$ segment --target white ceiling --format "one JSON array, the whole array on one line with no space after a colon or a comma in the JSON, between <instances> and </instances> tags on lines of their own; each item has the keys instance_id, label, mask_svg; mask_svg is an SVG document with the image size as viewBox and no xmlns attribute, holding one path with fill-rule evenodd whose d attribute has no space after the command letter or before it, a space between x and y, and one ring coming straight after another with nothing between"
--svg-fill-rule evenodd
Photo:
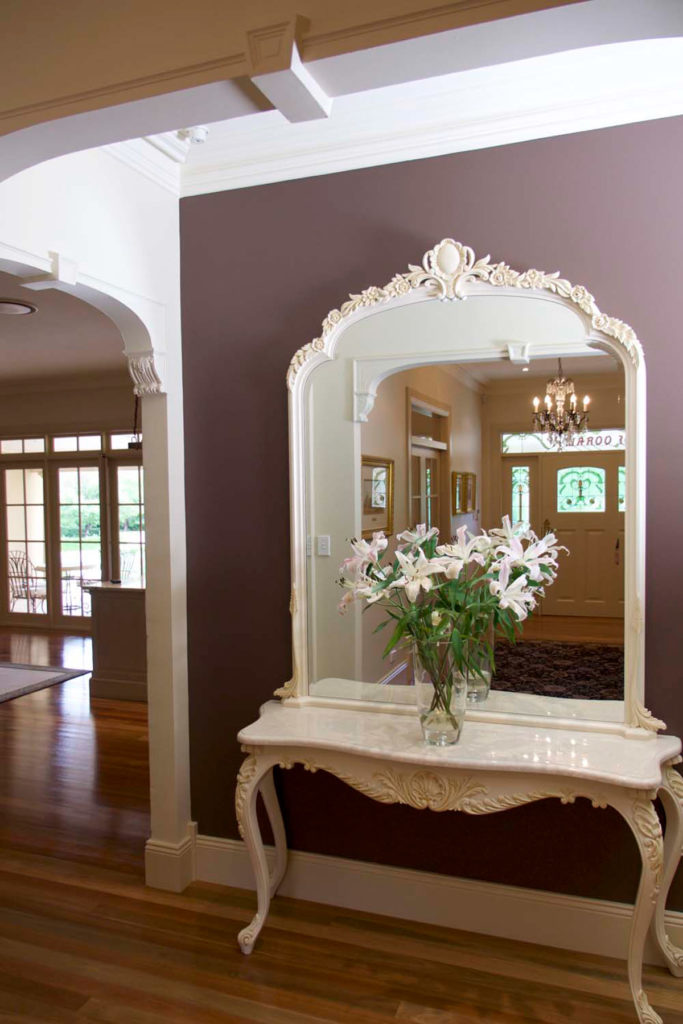
<instances>
[{"instance_id":1,"label":"white ceiling","mask_svg":"<svg viewBox=\"0 0 683 1024\"><path fill-rule=\"evenodd\" d=\"M74 296L55 289L32 291L22 288L20 278L0 272L0 297L18 299L38 307L36 314L20 316L0 315L0 382L56 376L120 371L123 376L127 371L121 336L111 320L103 313Z\"/></svg>"},{"instance_id":2,"label":"white ceiling","mask_svg":"<svg viewBox=\"0 0 683 1024\"><path fill-rule=\"evenodd\" d=\"M558 368L558 358L542 358L534 359L532 354L530 359L528 372L524 372L522 366L505 359L460 364L460 369L476 381L484 384L495 381L519 381L523 383L544 382L549 378L556 376ZM563 375L576 378L598 374L610 374L619 375L623 380L623 369L613 356L600 352L568 358L562 357Z\"/></svg>"}]
</instances>

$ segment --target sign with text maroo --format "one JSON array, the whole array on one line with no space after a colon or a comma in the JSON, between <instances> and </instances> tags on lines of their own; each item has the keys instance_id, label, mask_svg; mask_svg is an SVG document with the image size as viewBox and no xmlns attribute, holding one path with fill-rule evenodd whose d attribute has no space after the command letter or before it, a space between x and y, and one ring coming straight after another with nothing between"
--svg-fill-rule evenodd
<instances>
[{"instance_id":1,"label":"sign with text maroo","mask_svg":"<svg viewBox=\"0 0 683 1024\"><path fill-rule=\"evenodd\" d=\"M588 450L615 451L624 451L626 446L626 435L623 427L599 430L585 430L565 439L564 444L564 453L584 453ZM557 447L552 442L547 434L537 432L533 433L501 433L501 450L503 454L531 454L557 451Z\"/></svg>"}]
</instances>

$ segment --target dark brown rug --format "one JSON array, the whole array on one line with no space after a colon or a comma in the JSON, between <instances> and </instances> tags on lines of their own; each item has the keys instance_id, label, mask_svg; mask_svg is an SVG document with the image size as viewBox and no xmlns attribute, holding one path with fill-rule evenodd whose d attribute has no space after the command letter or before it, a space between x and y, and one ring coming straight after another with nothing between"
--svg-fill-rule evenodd
<instances>
[{"instance_id":1,"label":"dark brown rug","mask_svg":"<svg viewBox=\"0 0 683 1024\"><path fill-rule=\"evenodd\" d=\"M498 639L495 646L495 674L493 682L493 689L516 692L525 692L556 697L582 698L597 700L621 700L624 694L624 665L623 646L600 644L557 643L545 641L521 641L514 645Z\"/></svg>"}]
</instances>

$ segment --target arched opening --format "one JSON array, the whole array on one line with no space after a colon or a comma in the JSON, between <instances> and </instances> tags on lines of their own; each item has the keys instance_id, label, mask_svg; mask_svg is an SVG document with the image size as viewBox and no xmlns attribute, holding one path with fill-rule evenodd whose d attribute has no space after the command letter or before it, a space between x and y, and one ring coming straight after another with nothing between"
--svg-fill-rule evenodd
<instances>
[{"instance_id":1,"label":"arched opening","mask_svg":"<svg viewBox=\"0 0 683 1024\"><path fill-rule=\"evenodd\" d=\"M143 807L136 852L141 864L144 840L147 839L147 880L164 888L182 889L189 881L189 862L177 850L188 851L189 787L186 736L179 727L186 717L183 474L169 472L169 397L161 378L163 359L155 358L155 349L165 350L164 315L157 305L134 294L121 299L121 289L113 282L70 274L55 256L48 261L0 259L0 290L38 308L37 315L5 319L7 353L15 356L4 361L5 374L15 377L13 404L6 403L8 454L13 450L17 470L16 440L23 458L33 462L48 485L43 509L29 509L47 524L38 540L24 531L22 549L34 568L23 576L29 583L22 607L21 598L12 600L8 578L5 606L6 626L15 618L34 635L49 625L43 650L55 652L54 631L81 636L89 632L93 591L88 586L126 575L146 610L146 628L138 622L135 642L124 630L120 645L138 645L137 659L146 663L147 685L128 668L119 698L147 691L151 739L149 784L132 796ZM71 706L89 715L87 686L81 680L63 684L71 687ZM127 449L133 429L134 401L138 401L143 450ZM42 437L43 452L24 456L24 437ZM12 538L4 536L3 565L6 573ZM19 329L34 343L22 345ZM76 497L68 492L75 473ZM142 721L139 704L132 717Z\"/></svg>"}]
</instances>

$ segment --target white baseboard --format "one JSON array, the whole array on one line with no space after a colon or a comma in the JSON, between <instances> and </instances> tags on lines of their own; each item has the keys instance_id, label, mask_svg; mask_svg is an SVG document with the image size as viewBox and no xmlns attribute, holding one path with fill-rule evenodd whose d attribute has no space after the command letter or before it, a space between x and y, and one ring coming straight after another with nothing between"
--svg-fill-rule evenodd
<instances>
[{"instance_id":1,"label":"white baseboard","mask_svg":"<svg viewBox=\"0 0 683 1024\"><path fill-rule=\"evenodd\" d=\"M188 833L184 839L177 844L151 839L147 840L145 847L145 881L148 886L174 892L182 892L194 879L196 875L195 862L196 826L193 821L188 827Z\"/></svg>"},{"instance_id":2,"label":"white baseboard","mask_svg":"<svg viewBox=\"0 0 683 1024\"><path fill-rule=\"evenodd\" d=\"M369 912L559 948L620 958L626 958L631 908L623 904L482 882L327 856L293 851L289 856L289 866L279 894ZM241 841L198 835L195 846L195 879L240 888L254 889L254 881L246 849ZM667 929L673 942L683 947L683 912L667 912ZM664 963L652 943L647 945L645 957L647 963ZM267 856L271 861L274 851L267 847Z\"/></svg>"}]
</instances>

